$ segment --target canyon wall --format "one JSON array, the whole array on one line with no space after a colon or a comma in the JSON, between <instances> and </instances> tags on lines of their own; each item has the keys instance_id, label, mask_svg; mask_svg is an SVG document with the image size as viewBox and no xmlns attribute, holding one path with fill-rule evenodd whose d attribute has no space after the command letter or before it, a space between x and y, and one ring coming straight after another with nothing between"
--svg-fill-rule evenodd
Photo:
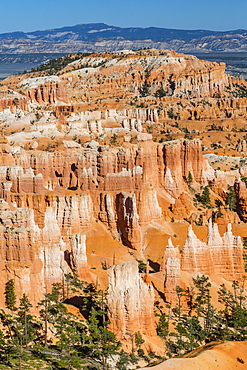
<instances>
[{"instance_id":1,"label":"canyon wall","mask_svg":"<svg viewBox=\"0 0 247 370\"><path fill-rule=\"evenodd\" d=\"M65 274L70 272L103 288L107 288L106 268L109 280L108 298L110 327L120 338L129 339L139 331L144 335L155 336L154 299L169 301L174 308L177 301L176 286L186 286L194 274L204 274L212 278L217 275L231 282L242 278L244 272L242 240L232 234L230 224L224 235L220 235L216 224L209 222L207 244L196 236L191 225L196 223L202 225L201 232L211 216L219 216L221 225L233 220L239 223L239 234L243 235L241 222L247 220L246 187L239 177L242 171L229 172L215 171L203 156L202 143L198 137L202 126L202 138L210 148L210 135L204 135L208 128L213 131L231 128L220 119L247 115L247 99L234 97L237 82L243 84L242 92L246 91L244 83L225 74L225 65L199 60L195 57L167 51L148 50L115 55L109 54L92 55L73 61L55 75L45 76L45 72L10 78L0 88L0 265L2 273L0 291L4 291L6 282L14 278L18 297L25 292L34 305L51 289L53 283L64 283ZM162 257L160 280L155 282L155 271L145 278L154 285L146 284L138 272L138 263L150 263L157 272ZM227 207L227 194L233 182L236 196L237 215ZM238 151L245 151L246 139L240 135L247 128L242 117L241 131L234 131L239 137ZM202 199L203 188L210 183L210 208ZM196 139L185 139L185 133L195 134ZM180 245L180 249L173 246L170 236ZM164 253L164 242L168 237L168 245ZM0 298L0 307L4 306L3 294ZM211 118L218 119L217 128ZM210 121L199 124L205 117ZM221 139L230 141L230 136Z\"/></svg>"},{"instance_id":2,"label":"canyon wall","mask_svg":"<svg viewBox=\"0 0 247 370\"><path fill-rule=\"evenodd\" d=\"M67 149L63 152L19 151L12 153L7 144L2 144L1 149L10 165L0 166L0 192L2 199L0 224L1 228L0 232L2 256L1 260L2 266L6 271L6 276L2 278L3 284L11 277L16 275L23 277L24 265L26 278L32 282L29 289L31 295L36 294L30 287L39 284L39 295L54 282L61 281L64 271L75 270L80 277L88 276L85 233L97 218L109 229L112 236L128 247L143 254L143 227L154 221L160 223L164 219L163 212L158 200L158 190L175 197L188 188L184 178L190 170L195 181L203 183L203 161L198 140L192 141L180 140L173 143L159 144L148 141L141 142L137 145L128 143L120 149L103 146ZM166 174L170 171L171 181L177 185L170 188ZM22 277L19 283L19 291L25 291L27 284L22 285ZM37 301L38 297L32 297L33 301Z\"/></svg>"}]
</instances>

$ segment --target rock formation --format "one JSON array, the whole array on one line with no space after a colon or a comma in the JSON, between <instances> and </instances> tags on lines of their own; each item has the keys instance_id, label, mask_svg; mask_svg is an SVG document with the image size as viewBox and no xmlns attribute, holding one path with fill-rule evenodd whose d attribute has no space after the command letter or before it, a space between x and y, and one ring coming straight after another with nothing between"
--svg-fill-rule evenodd
<instances>
[{"instance_id":1,"label":"rock formation","mask_svg":"<svg viewBox=\"0 0 247 370\"><path fill-rule=\"evenodd\" d=\"M168 244L166 248L161 268L165 276L165 297L166 301L170 303L172 307L175 306L177 302L176 289L177 286L180 286L181 282L181 271L180 254L178 248L174 247L170 238L168 240Z\"/></svg>"},{"instance_id":2,"label":"rock formation","mask_svg":"<svg viewBox=\"0 0 247 370\"><path fill-rule=\"evenodd\" d=\"M81 278L85 278L89 275L89 271L87 259L86 248L86 235L77 233L73 234L72 235L72 247L71 251L72 257L72 261L75 271L76 275Z\"/></svg>"},{"instance_id":3,"label":"rock formation","mask_svg":"<svg viewBox=\"0 0 247 370\"><path fill-rule=\"evenodd\" d=\"M66 67L64 71L64 79L69 78L80 83L82 88L82 93L86 92L87 96L92 95L92 87L99 85L97 90L104 94L109 94L114 88L114 96L111 92L112 96L121 98L122 94L127 92L132 94L139 90L141 96L145 96L147 89L153 94L162 89L167 95L178 96L182 96L190 91L190 96L197 97L213 96L216 93L220 93L224 91L225 87L229 85L229 78L225 73L225 64L202 61L195 57L164 50L151 52L143 51L139 53L130 53L126 55L116 55L112 62L112 56L108 54L94 55L79 60ZM87 91L83 86L86 78L88 85ZM95 67L101 62L102 67Z\"/></svg>"},{"instance_id":4,"label":"rock formation","mask_svg":"<svg viewBox=\"0 0 247 370\"><path fill-rule=\"evenodd\" d=\"M128 262L120 265L117 265L108 270L109 287L108 292L108 303L109 309L110 329L117 334L119 337L127 339L139 331L142 334L151 336L156 334L153 308L154 302L154 291L152 285L145 284L138 273L138 262Z\"/></svg>"},{"instance_id":5,"label":"rock formation","mask_svg":"<svg viewBox=\"0 0 247 370\"><path fill-rule=\"evenodd\" d=\"M228 222L239 224L233 228L238 235L244 236L247 210L247 192L243 181L246 174L245 159L238 156L245 151L246 115L247 111L246 82L225 74L225 65L200 60L195 57L164 50L142 50L112 54L96 54L85 57L78 56L54 75L45 76L45 71L11 77L1 83L0 90L0 243L1 293L9 279L15 279L17 296L26 293L34 306L51 288L53 283L64 283L64 273L75 273L82 279L96 283L103 289L107 289L105 267L113 265L109 272L109 301L111 328L118 335L129 339L138 331L145 335L156 335L153 311L154 293L157 300L162 300L163 282L165 286L165 300L176 306L176 285L185 286L196 273L210 275L211 280L217 275L229 281L238 280L244 275L241 239L233 235L229 225L224 236L220 235L216 224L208 223L208 243L202 241L208 219L213 216L222 229ZM136 262L127 262L134 259L149 260L152 271L146 278L154 287L145 283L139 275ZM228 201L229 186L234 186L237 212L229 208ZM201 198L203 188L210 184L210 209ZM163 256L162 272L155 274ZM181 246L173 247L170 236ZM0 298L0 308L4 305L4 294ZM164 241L168 239L168 245L164 254ZM196 223L197 237L191 227Z\"/></svg>"},{"instance_id":6,"label":"rock formation","mask_svg":"<svg viewBox=\"0 0 247 370\"><path fill-rule=\"evenodd\" d=\"M233 281L241 279L245 272L244 270L243 255L243 245L240 237L237 237L232 234L231 228L231 224L228 224L226 233L221 237L219 233L217 224L209 221L208 230L208 239L207 244L199 240L193 232L192 226L189 226L187 239L182 251L181 260L181 270L192 273L197 272L207 275L216 274L223 277L227 280Z\"/></svg>"},{"instance_id":7,"label":"rock formation","mask_svg":"<svg viewBox=\"0 0 247 370\"><path fill-rule=\"evenodd\" d=\"M184 179L187 179L190 172L194 182L203 183L203 160L201 148L201 142L198 140L188 141L190 140L178 140L176 141L172 141L164 145L163 149L164 161L164 187L173 195L177 198L187 187L185 186Z\"/></svg>"},{"instance_id":8,"label":"rock formation","mask_svg":"<svg viewBox=\"0 0 247 370\"><path fill-rule=\"evenodd\" d=\"M51 105L55 104L58 102L68 103L68 98L66 90L64 85L60 79L56 76L51 76L49 77L39 77L31 79L26 79L22 80L20 84L21 88L25 90L27 98L29 99L31 103L37 103L41 105L47 103Z\"/></svg>"},{"instance_id":9,"label":"rock formation","mask_svg":"<svg viewBox=\"0 0 247 370\"><path fill-rule=\"evenodd\" d=\"M247 189L245 183L238 179L238 180L235 181L234 186L234 190L236 194L237 206L237 211L242 221L243 220L245 223L247 220Z\"/></svg>"},{"instance_id":10,"label":"rock formation","mask_svg":"<svg viewBox=\"0 0 247 370\"><path fill-rule=\"evenodd\" d=\"M117 195L117 200L118 230L120 234L123 244L134 249L139 250L141 245L141 234L139 224L139 217L137 213L135 194L121 193Z\"/></svg>"}]
</instances>

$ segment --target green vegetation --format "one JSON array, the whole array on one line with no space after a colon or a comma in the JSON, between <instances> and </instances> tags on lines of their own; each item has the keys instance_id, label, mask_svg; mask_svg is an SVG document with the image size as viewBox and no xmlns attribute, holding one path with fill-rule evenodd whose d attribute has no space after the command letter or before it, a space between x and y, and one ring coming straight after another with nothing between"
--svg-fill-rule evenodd
<instances>
[{"instance_id":1,"label":"green vegetation","mask_svg":"<svg viewBox=\"0 0 247 370\"><path fill-rule=\"evenodd\" d=\"M230 210L233 211L237 210L236 209L236 194L234 189L235 188L231 186L228 190L230 191L227 194L227 205L228 205Z\"/></svg>"},{"instance_id":2,"label":"green vegetation","mask_svg":"<svg viewBox=\"0 0 247 370\"><path fill-rule=\"evenodd\" d=\"M32 68L30 72L41 72L45 71L47 76L48 75L55 75L68 64L74 61L84 57L90 55L90 53L78 53L74 54L70 54L54 59L51 60L46 63L42 64L38 67Z\"/></svg>"},{"instance_id":3,"label":"green vegetation","mask_svg":"<svg viewBox=\"0 0 247 370\"><path fill-rule=\"evenodd\" d=\"M232 285L232 291L229 291L224 284L221 285L218 294L218 300L222 305L222 309L218 310L212 305L211 288L211 284L208 277L201 275L193 279L193 286L187 291L178 286L176 290L177 298L177 305L166 315L163 313L159 315L159 322L157 326L157 334L166 340L168 356L181 355L201 345L217 340L232 340L239 341L247 339L247 316L246 297L244 293L244 281L240 284L234 281ZM174 331L169 331L169 321L173 325Z\"/></svg>"},{"instance_id":4,"label":"green vegetation","mask_svg":"<svg viewBox=\"0 0 247 370\"><path fill-rule=\"evenodd\" d=\"M195 196L195 200L203 204L205 207L210 208L212 207L210 197L210 193L209 186L205 186L207 187L204 187L202 193L200 194L196 194Z\"/></svg>"},{"instance_id":5,"label":"green vegetation","mask_svg":"<svg viewBox=\"0 0 247 370\"><path fill-rule=\"evenodd\" d=\"M164 87L160 87L156 92L154 95L156 96L154 97L161 98L165 96L167 96L167 92L162 88Z\"/></svg>"},{"instance_id":6,"label":"green vegetation","mask_svg":"<svg viewBox=\"0 0 247 370\"><path fill-rule=\"evenodd\" d=\"M223 131L223 127L221 126L219 126L214 123L212 125L211 123L210 129L209 127L208 131Z\"/></svg>"},{"instance_id":7,"label":"green vegetation","mask_svg":"<svg viewBox=\"0 0 247 370\"><path fill-rule=\"evenodd\" d=\"M175 116L174 109L172 108L170 108L167 113L168 113L168 117L171 119L176 119L176 114Z\"/></svg>"},{"instance_id":8,"label":"green vegetation","mask_svg":"<svg viewBox=\"0 0 247 370\"><path fill-rule=\"evenodd\" d=\"M145 81L143 85L139 90L139 92L141 97L145 97L149 95L150 91L150 85L146 82Z\"/></svg>"},{"instance_id":9,"label":"green vegetation","mask_svg":"<svg viewBox=\"0 0 247 370\"><path fill-rule=\"evenodd\" d=\"M244 262L245 272L247 272L247 237L244 237L243 240L243 258Z\"/></svg>"},{"instance_id":10,"label":"green vegetation","mask_svg":"<svg viewBox=\"0 0 247 370\"><path fill-rule=\"evenodd\" d=\"M107 312L107 299L106 292L96 289L94 285L81 282L76 276L68 274L64 276L64 284L53 284L51 293L47 293L38 305L39 315L34 317L30 312L32 306L25 293L17 303L13 279L6 284L5 294L7 310L0 310L0 317L2 328L0 332L0 369L47 369L68 370L83 369L88 370L101 369L106 370L113 369L128 370L128 364L136 364L141 357L150 365L163 359L150 355L146 355L143 349L144 340L139 330L134 334L132 340L132 351L129 355L121 349L121 344L110 330ZM177 285L176 290L177 303L172 309L168 305L166 310L156 302L156 311L159 318L156 329L158 335L166 342L167 356L181 355L211 341L220 340L233 340L238 341L247 339L247 307L243 281L239 283L234 280L231 291L222 283L218 292L218 300L222 308L218 310L212 305L211 284L208 277L204 275L198 275L193 281L193 286L185 290ZM64 300L74 295L80 300L79 308L80 314L74 315L69 312ZM140 267L145 267L143 262L139 261ZM114 365L110 364L114 358Z\"/></svg>"},{"instance_id":11,"label":"green vegetation","mask_svg":"<svg viewBox=\"0 0 247 370\"><path fill-rule=\"evenodd\" d=\"M232 87L226 87L227 92L231 94L233 97L238 98L242 98L247 97L247 90L246 86L245 86L241 84L237 84Z\"/></svg>"},{"instance_id":12,"label":"green vegetation","mask_svg":"<svg viewBox=\"0 0 247 370\"><path fill-rule=\"evenodd\" d=\"M14 311L16 310L16 296L15 291L14 280L12 279L8 281L5 286L5 305L9 310Z\"/></svg>"},{"instance_id":13,"label":"green vegetation","mask_svg":"<svg viewBox=\"0 0 247 370\"><path fill-rule=\"evenodd\" d=\"M191 185L193 182L193 177L190 171L189 170L186 181L189 187L190 185L191 187Z\"/></svg>"},{"instance_id":14,"label":"green vegetation","mask_svg":"<svg viewBox=\"0 0 247 370\"><path fill-rule=\"evenodd\" d=\"M145 263L141 260L137 260L138 264L138 267L139 273L146 273L147 268L147 264Z\"/></svg>"},{"instance_id":15,"label":"green vegetation","mask_svg":"<svg viewBox=\"0 0 247 370\"><path fill-rule=\"evenodd\" d=\"M15 293L14 280L9 280L6 285L5 292L5 300L6 310L0 310L0 317L2 330L0 330L0 369L6 369L21 370L43 368L41 369L72 370L81 369L86 370L103 369L101 370L113 369L128 370L127 365L137 363L142 356L150 364L158 358L145 356L142 347L144 341L140 332L135 333L133 337L133 350L130 355L121 350L121 344L116 338L115 334L109 330L109 324L107 310L107 297L106 292L99 290L92 284L82 282L75 276L71 274L64 274L64 284L53 284L51 292L44 295L43 299L38 304L39 315L33 316L30 312L32 305L25 293L18 302ZM64 302L74 296L78 301L78 314L74 315L68 311L68 307ZM113 361L114 365L109 365Z\"/></svg>"}]
</instances>

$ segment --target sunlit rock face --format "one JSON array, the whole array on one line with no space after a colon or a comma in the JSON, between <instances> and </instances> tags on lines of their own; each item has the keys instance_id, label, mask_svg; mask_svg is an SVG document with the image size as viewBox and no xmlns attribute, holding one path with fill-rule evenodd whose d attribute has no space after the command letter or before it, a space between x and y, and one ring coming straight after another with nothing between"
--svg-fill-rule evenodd
<instances>
[{"instance_id":1,"label":"sunlit rock face","mask_svg":"<svg viewBox=\"0 0 247 370\"><path fill-rule=\"evenodd\" d=\"M191 226L189 227L187 239L182 251L181 260L181 270L189 272L199 272L207 275L214 274L221 276L230 281L237 280L244 275L243 250L243 246L241 238L233 235L231 229L231 224L228 224L226 233L221 237L219 233L217 223L213 224L210 220L208 228L208 241L205 243L199 240L194 233Z\"/></svg>"},{"instance_id":2,"label":"sunlit rock face","mask_svg":"<svg viewBox=\"0 0 247 370\"><path fill-rule=\"evenodd\" d=\"M148 335L156 335L155 326L153 307L154 303L154 292L153 287L143 282L138 272L138 262L129 262L114 266L108 272L109 285L108 294L109 318L111 323L109 328L123 338L127 338L139 331L143 334Z\"/></svg>"},{"instance_id":3,"label":"sunlit rock face","mask_svg":"<svg viewBox=\"0 0 247 370\"><path fill-rule=\"evenodd\" d=\"M73 234L72 235L72 248L71 250L72 262L74 269L74 271L78 277L83 279L84 278L90 276L87 258L86 249L86 235L77 233Z\"/></svg>"},{"instance_id":4,"label":"sunlit rock face","mask_svg":"<svg viewBox=\"0 0 247 370\"><path fill-rule=\"evenodd\" d=\"M61 80L56 76L44 76L46 77L29 78L22 80L21 84L21 88L26 91L26 95L28 99L31 103L36 103L40 105L47 104L56 104L57 102L61 102L68 103L68 98L65 86Z\"/></svg>"},{"instance_id":5,"label":"sunlit rock face","mask_svg":"<svg viewBox=\"0 0 247 370\"><path fill-rule=\"evenodd\" d=\"M212 125L210 120L232 117L246 113L247 98L236 99L227 95L234 81L225 73L225 65L198 60L194 57L163 50L145 50L120 54L104 54L78 58L59 71L57 75L44 76L46 72L14 76L0 83L0 261L1 274L0 292L4 292L6 281L15 279L17 297L26 292L34 306L52 287L53 282L64 284L64 274L74 273L81 279L93 283L103 289L107 289L107 267L112 266L109 272L109 301L111 328L117 334L129 338L138 331L145 335L156 335L153 311L154 297L176 305L176 287L187 283L194 274L217 275L231 281L244 275L241 240L232 235L229 225L224 237L220 236L217 227L209 223L207 244L200 241L200 231L196 237L191 226L184 244L187 227L201 221L204 226L212 215L213 209L200 208L194 199L210 181L212 206L217 199L222 202L221 210L227 217L221 219L221 223L246 221L246 191L238 174L245 176L245 171L227 175L222 171L215 171L202 154L208 144L208 136L199 140L199 126L205 118L210 121L200 128L204 134ZM126 262L140 259L158 267L163 257L159 283L154 272L145 277L152 285L145 284L138 273L137 262ZM226 193L235 180L238 215L226 207ZM170 239L164 253L165 242L170 237L179 242L179 249L173 246ZM238 152L244 152L246 142L242 138L237 147ZM187 123L193 125L190 136L184 136ZM4 294L0 298L0 307L4 306ZM240 122L243 131L246 124Z\"/></svg>"},{"instance_id":6,"label":"sunlit rock face","mask_svg":"<svg viewBox=\"0 0 247 370\"><path fill-rule=\"evenodd\" d=\"M232 234L231 228L231 224L228 224L227 229L223 236L221 237L218 230L218 225L210 220L208 226L208 238L207 243L202 242L195 234L191 226L189 225L187 239L180 252L178 248L173 246L171 239L169 239L166 248L161 267L164 277L164 290L166 301L175 306L177 302L177 297L176 288L182 285L182 272L193 274L197 273L209 276L217 275L224 278L229 281L240 281L245 274L243 256L243 244L241 238Z\"/></svg>"},{"instance_id":7,"label":"sunlit rock face","mask_svg":"<svg viewBox=\"0 0 247 370\"><path fill-rule=\"evenodd\" d=\"M166 301L170 303L173 307L176 305L177 300L176 287L180 286L181 280L180 273L181 275L181 269L180 256L179 249L173 246L171 239L168 239L168 244L166 248L161 268L165 277L164 288Z\"/></svg>"}]
</instances>

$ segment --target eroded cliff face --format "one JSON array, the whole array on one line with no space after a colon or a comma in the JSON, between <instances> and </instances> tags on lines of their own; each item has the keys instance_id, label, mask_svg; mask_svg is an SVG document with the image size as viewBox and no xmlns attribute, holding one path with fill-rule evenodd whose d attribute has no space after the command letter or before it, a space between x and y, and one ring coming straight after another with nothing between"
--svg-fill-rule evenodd
<instances>
[{"instance_id":1,"label":"eroded cliff face","mask_svg":"<svg viewBox=\"0 0 247 370\"><path fill-rule=\"evenodd\" d=\"M110 324L110 329L121 338L129 339L134 334L138 332L138 331L143 334L152 336L156 335L154 315L153 309L154 303L154 291L152 286L145 283L143 281L138 273L138 263L135 261L113 266L108 272L109 285L108 294L108 300Z\"/></svg>"},{"instance_id":2,"label":"eroded cliff face","mask_svg":"<svg viewBox=\"0 0 247 370\"><path fill-rule=\"evenodd\" d=\"M21 81L19 85L20 85L21 89L25 91L26 96L30 103L36 103L40 105L47 104L53 105L59 102L68 103L68 98L65 86L59 78L55 76L47 77L28 78Z\"/></svg>"},{"instance_id":3,"label":"eroded cliff face","mask_svg":"<svg viewBox=\"0 0 247 370\"><path fill-rule=\"evenodd\" d=\"M114 55L114 59L110 54L96 54L71 63L61 72L64 79L70 78L73 82L78 81L82 87L82 93L86 93L88 97L92 96L92 91L96 91L116 98L128 93L132 95L140 89L141 96L147 95L147 89L154 94L161 89L168 95L175 96L180 96L189 95L195 97L199 97L212 96L216 93L224 92L224 88L229 85L230 78L225 74L225 63L219 64L200 60L195 57L176 53L172 51L164 50L159 51L154 50L152 51L142 51L138 53L131 52L126 55ZM83 83L86 78L88 85L87 91L83 86Z\"/></svg>"},{"instance_id":4,"label":"eroded cliff face","mask_svg":"<svg viewBox=\"0 0 247 370\"><path fill-rule=\"evenodd\" d=\"M244 223L246 219L246 188L241 178L247 174L245 166L237 168L232 158L229 171L219 170L210 158L215 145L217 150L232 150L230 140L239 141L232 154L245 152L246 110L246 98L239 99L232 96L237 81L226 75L223 64L200 61L194 57L166 51L149 50L118 55L109 54L93 55L73 62L54 76L34 74L9 78L0 89L0 207L0 245L2 278L0 288L3 293L7 281L14 278L18 296L26 292L34 306L51 288L53 283L64 283L64 275L69 272L106 289L106 270L109 266L109 300L111 328L118 335L128 339L137 332L150 336L156 335L153 311L154 297L161 299L165 285L164 300L175 307L177 299L176 286L186 286L197 273L209 275L212 280L216 274L230 282L240 279L244 274L241 238L233 235L229 225L224 237L220 235L216 224L209 223L207 244L200 239L211 216L222 226L232 222L237 235L245 236ZM138 272L137 263L132 260L151 263L147 270L155 269L145 279L156 287L143 282ZM237 213L229 207L228 192L234 186ZM209 186L207 203L202 197L205 186ZM193 223L197 225L197 237L192 228ZM3 294L0 298L0 306L4 305ZM238 115L238 121L229 119ZM169 239L168 245L164 251L165 242ZM161 278L156 280L156 271ZM161 274L157 269L161 264Z\"/></svg>"},{"instance_id":5,"label":"eroded cliff face","mask_svg":"<svg viewBox=\"0 0 247 370\"><path fill-rule=\"evenodd\" d=\"M152 222L160 222L164 219L157 195L158 189L175 197L188 189L185 179L190 169L196 183L200 184L204 182L202 163L203 159L200 150L200 144L198 140L190 142L181 140L173 143L163 144L158 144L147 142L141 142L137 145L127 145L119 149L112 149L102 146L90 149L81 147L63 152L45 153L32 151L9 153L9 157L14 165L0 167L1 196L13 208L28 208L33 210L35 221L40 228L44 228L44 216L47 208L53 209L61 235L65 242L71 239L73 233L80 233L91 224L94 219L99 218L125 246L141 251L142 245L142 227Z\"/></svg>"},{"instance_id":6,"label":"eroded cliff face","mask_svg":"<svg viewBox=\"0 0 247 370\"><path fill-rule=\"evenodd\" d=\"M161 266L161 270L165 276L165 280L164 284L165 288L165 295L166 301L170 303L172 307L175 306L177 302L177 296L176 289L180 286L181 282L181 270L180 253L178 248L174 247L170 238L169 237L168 242Z\"/></svg>"},{"instance_id":7,"label":"eroded cliff face","mask_svg":"<svg viewBox=\"0 0 247 370\"><path fill-rule=\"evenodd\" d=\"M179 141L172 141L164 145L163 149L164 157L164 169L165 173L164 180L164 185L167 190L173 195L177 198L186 189L185 182L189 175L189 172L195 182L202 184L204 183L203 172L203 163L204 161L202 155L201 143L200 140L186 141L188 140L183 141L177 140Z\"/></svg>"},{"instance_id":8,"label":"eroded cliff face","mask_svg":"<svg viewBox=\"0 0 247 370\"><path fill-rule=\"evenodd\" d=\"M0 191L2 199L1 219L2 229L0 233L2 241L2 263L8 270L8 276L16 273L10 269L13 259L22 277L21 268L26 260L26 274L29 280L38 281L42 285L41 292L50 287L52 283L62 280L64 272L73 270L82 278L90 278L86 249L86 233L93 227L95 220L99 220L107 229L112 238L123 244L126 248L135 252L138 258L144 258L147 234L152 233L152 227L161 227L164 222L172 217L188 217L197 211L189 195L188 177L192 176L193 188L204 186L210 180L216 192L221 177L210 168L203 157L200 140L177 140L164 143L154 143L149 139L132 144L127 142L120 148L96 144L92 141L84 146L67 146L64 151L42 152L34 149L30 150L13 152L8 144L1 144L2 153L7 156L9 164L0 166ZM231 240L230 229L222 242L211 241L211 233L216 238L215 226L209 233L209 241L207 246L196 238L191 229L182 253L181 262L177 253L165 257L164 271L168 296L174 297L174 291L180 280L180 269L190 273L199 272L207 274L219 274L229 280L237 279L244 273L241 252L241 243L239 239ZM170 203L164 203L164 199L169 199Z\"/></svg>"},{"instance_id":9,"label":"eroded cliff face","mask_svg":"<svg viewBox=\"0 0 247 370\"><path fill-rule=\"evenodd\" d=\"M238 179L237 179L234 184L234 189L236 193L237 199L237 210L239 215L241 219L245 222L247 221L247 189L245 183L244 183Z\"/></svg>"},{"instance_id":10,"label":"eroded cliff face","mask_svg":"<svg viewBox=\"0 0 247 370\"><path fill-rule=\"evenodd\" d=\"M13 113L19 115L17 114L22 114L23 111L28 111L29 109L28 102L25 96L19 93L7 89L3 89L0 93L0 110L1 112L5 110L5 109L9 110Z\"/></svg>"},{"instance_id":11,"label":"eroded cliff face","mask_svg":"<svg viewBox=\"0 0 247 370\"><path fill-rule=\"evenodd\" d=\"M207 275L214 274L224 277L228 280L232 281L235 280L239 280L244 274L243 255L243 245L240 237L235 237L231 231L231 224L228 225L226 233L221 237L218 231L217 223L213 225L209 221L208 232L208 239L207 244L200 241L195 235L191 226L189 227L188 236L182 252L181 265L182 270L190 272L200 272Z\"/></svg>"},{"instance_id":12,"label":"eroded cliff face","mask_svg":"<svg viewBox=\"0 0 247 370\"><path fill-rule=\"evenodd\" d=\"M227 229L222 238L219 233L218 225L210 220L208 224L208 232L207 243L201 241L195 234L191 226L189 226L187 238L185 243L182 248L180 253L178 248L174 246L169 238L161 268L165 277L165 294L166 300L174 307L177 303L176 287L181 286L182 278L181 272L192 274L198 273L213 277L215 275L222 277L227 281L240 281L243 277L245 273L243 255L243 244L241 238L233 235L231 230L232 228L231 224L228 224Z\"/></svg>"}]
</instances>

